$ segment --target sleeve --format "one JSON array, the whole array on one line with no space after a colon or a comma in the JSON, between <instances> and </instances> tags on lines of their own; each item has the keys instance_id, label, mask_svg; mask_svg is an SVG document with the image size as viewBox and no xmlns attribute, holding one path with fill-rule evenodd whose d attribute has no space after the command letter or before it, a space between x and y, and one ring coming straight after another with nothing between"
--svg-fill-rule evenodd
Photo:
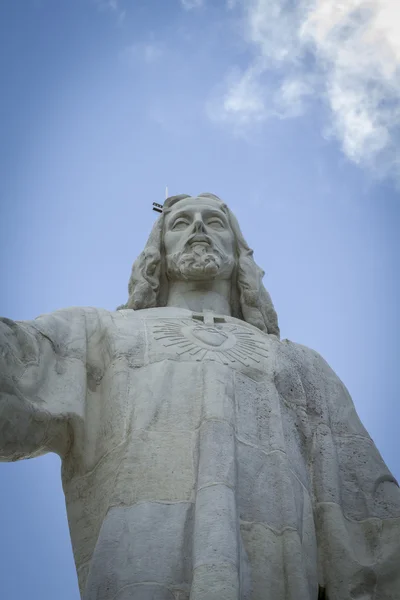
<instances>
[{"instance_id":1,"label":"sleeve","mask_svg":"<svg viewBox=\"0 0 400 600\"><path fill-rule=\"evenodd\" d=\"M75 422L83 421L86 389L86 341L87 337L85 314L82 309L68 309L39 317L33 321L15 322L8 319L0 319L0 460L11 461L38 456L47 452L55 452L62 457L67 453L72 442Z\"/></svg>"},{"instance_id":2,"label":"sleeve","mask_svg":"<svg viewBox=\"0 0 400 600\"><path fill-rule=\"evenodd\" d=\"M301 346L296 346L296 360L307 400L307 408L311 435L308 452L312 483L319 561L320 584L328 600L358 599L367 600L393 600L400 597L400 492L398 484L388 469L375 445L360 421L349 393L338 377L318 353Z\"/></svg>"}]
</instances>

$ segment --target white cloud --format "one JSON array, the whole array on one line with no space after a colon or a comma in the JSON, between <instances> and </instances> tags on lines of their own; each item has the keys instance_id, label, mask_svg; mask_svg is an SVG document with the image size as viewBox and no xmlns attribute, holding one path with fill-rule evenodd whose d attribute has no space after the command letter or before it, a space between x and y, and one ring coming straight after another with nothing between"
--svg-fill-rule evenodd
<instances>
[{"instance_id":1,"label":"white cloud","mask_svg":"<svg viewBox=\"0 0 400 600\"><path fill-rule=\"evenodd\" d=\"M400 181L400 0L242 0L241 5L244 35L253 54L246 68L229 74L217 101L212 102L212 116L240 126L248 125L274 115L280 117L297 116L306 109L308 99L314 95L323 98L330 110L329 135L336 137L348 158L355 162L397 175Z\"/></svg>"},{"instance_id":2,"label":"white cloud","mask_svg":"<svg viewBox=\"0 0 400 600\"><path fill-rule=\"evenodd\" d=\"M189 10L199 8L203 6L204 4L204 0L180 0L180 2L182 6L185 10Z\"/></svg>"},{"instance_id":3,"label":"white cloud","mask_svg":"<svg viewBox=\"0 0 400 600\"><path fill-rule=\"evenodd\" d=\"M260 74L256 66L249 68L243 73L233 71L230 77L231 81L228 87L228 91L223 98L223 104L221 114L227 118L233 117L238 120L241 124L247 124L253 121L259 121L264 119L267 115L267 111L265 99L265 90L258 78Z\"/></svg>"}]
</instances>

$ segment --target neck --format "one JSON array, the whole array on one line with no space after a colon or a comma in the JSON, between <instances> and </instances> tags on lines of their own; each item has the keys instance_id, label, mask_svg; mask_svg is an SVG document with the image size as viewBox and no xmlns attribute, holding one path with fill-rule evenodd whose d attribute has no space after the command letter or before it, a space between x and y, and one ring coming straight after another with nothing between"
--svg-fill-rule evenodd
<instances>
[{"instance_id":1,"label":"neck","mask_svg":"<svg viewBox=\"0 0 400 600\"><path fill-rule=\"evenodd\" d=\"M169 289L167 306L189 309L194 312L203 312L208 310L218 314L231 315L230 303L231 285L231 280L203 281L190 281L192 282L181 281L169 282Z\"/></svg>"}]
</instances>

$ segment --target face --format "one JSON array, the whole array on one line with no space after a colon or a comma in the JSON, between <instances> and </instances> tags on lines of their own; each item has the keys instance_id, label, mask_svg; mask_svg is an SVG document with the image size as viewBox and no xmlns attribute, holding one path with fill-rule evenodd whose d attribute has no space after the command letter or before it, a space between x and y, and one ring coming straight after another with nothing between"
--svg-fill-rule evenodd
<instances>
[{"instance_id":1,"label":"face","mask_svg":"<svg viewBox=\"0 0 400 600\"><path fill-rule=\"evenodd\" d=\"M220 207L218 203L206 198L189 198L178 202L166 216L164 227L164 247L167 258L167 275L169 279L192 280L230 279L235 261L235 240L227 217Z\"/></svg>"}]
</instances>

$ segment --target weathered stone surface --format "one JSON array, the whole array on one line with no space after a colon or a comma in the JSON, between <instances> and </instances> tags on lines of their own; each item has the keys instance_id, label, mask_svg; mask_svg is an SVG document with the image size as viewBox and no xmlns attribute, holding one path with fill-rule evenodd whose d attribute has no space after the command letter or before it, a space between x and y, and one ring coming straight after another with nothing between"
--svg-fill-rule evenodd
<instances>
[{"instance_id":1,"label":"weathered stone surface","mask_svg":"<svg viewBox=\"0 0 400 600\"><path fill-rule=\"evenodd\" d=\"M144 586L150 583L166 587L171 590L176 587L189 589L191 579L192 555L191 541L193 533L193 504L180 502L174 503L143 502L127 507L114 507L110 509L103 523L94 553L84 596L89 599L104 600L115 597L122 589L135 583L143 585L141 594L150 589ZM155 587L159 594L161 587ZM135 594L140 597L138 589Z\"/></svg>"},{"instance_id":2,"label":"weathered stone surface","mask_svg":"<svg viewBox=\"0 0 400 600\"><path fill-rule=\"evenodd\" d=\"M262 273L255 263L232 215L214 196L171 198L154 228L146 248L133 267L127 306L118 311L74 308L45 315L32 322L0 321L0 455L3 460L16 460L54 450L63 458L62 479L82 600L317 600L319 586L325 589L328 600L398 600L400 596L400 495L398 486L358 418L346 389L318 353L287 341L280 341L275 311L261 281Z\"/></svg>"}]
</instances>

